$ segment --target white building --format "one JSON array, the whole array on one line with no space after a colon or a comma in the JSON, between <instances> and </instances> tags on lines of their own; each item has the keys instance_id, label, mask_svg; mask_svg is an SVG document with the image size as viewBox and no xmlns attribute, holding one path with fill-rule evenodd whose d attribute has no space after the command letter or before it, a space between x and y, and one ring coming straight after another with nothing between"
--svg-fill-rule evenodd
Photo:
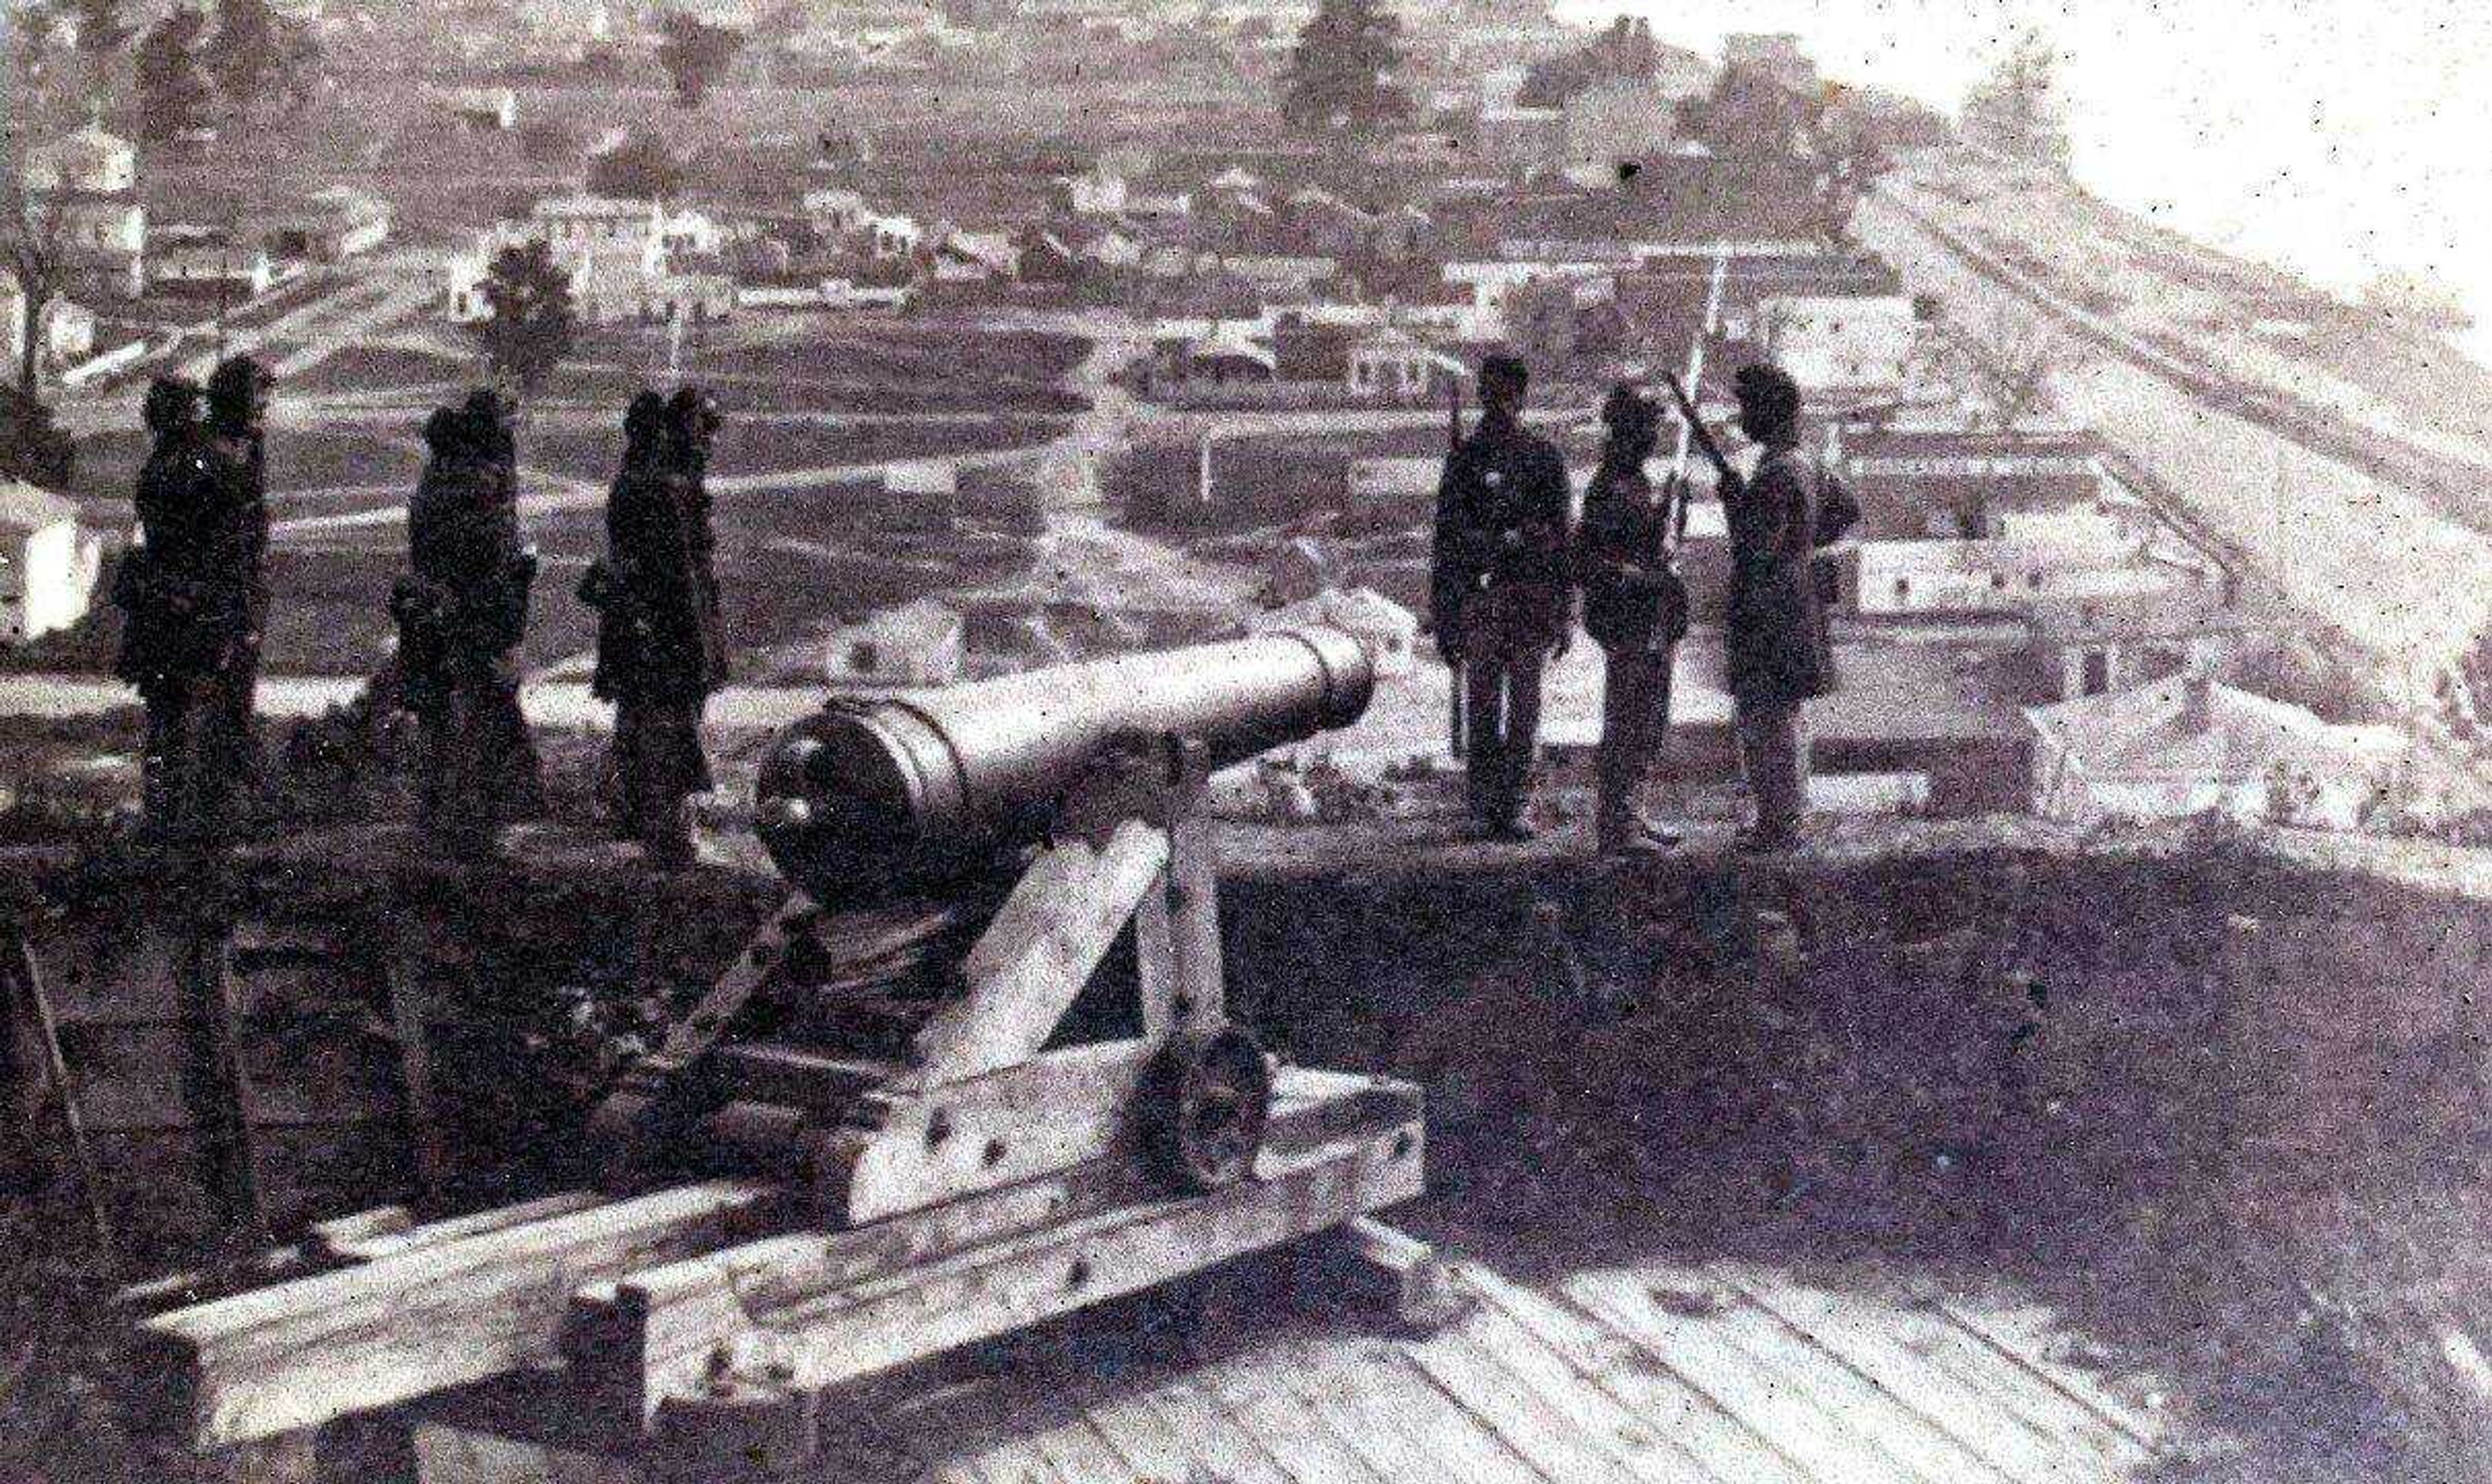
<instances>
[{"instance_id":1,"label":"white building","mask_svg":"<svg viewBox=\"0 0 2492 1484\"><path fill-rule=\"evenodd\" d=\"M706 211L688 207L664 216L660 234L669 252L676 256L715 257L724 251L729 236L727 225Z\"/></svg>"},{"instance_id":2,"label":"white building","mask_svg":"<svg viewBox=\"0 0 2492 1484\"><path fill-rule=\"evenodd\" d=\"M267 236L273 250L282 256L324 262L337 262L373 251L388 239L394 222L390 203L372 193L344 186L333 186L312 193L294 209L281 214L272 222Z\"/></svg>"},{"instance_id":3,"label":"white building","mask_svg":"<svg viewBox=\"0 0 2492 1484\"><path fill-rule=\"evenodd\" d=\"M925 242L925 230L915 220L907 216L876 214L867 223L865 233L868 252L875 261L881 262L904 261L914 257Z\"/></svg>"},{"instance_id":4,"label":"white building","mask_svg":"<svg viewBox=\"0 0 2492 1484\"><path fill-rule=\"evenodd\" d=\"M138 298L146 287L147 211L136 193L136 151L130 143L92 123L84 129L28 150L19 176L30 209L56 244L64 263L94 287L122 298Z\"/></svg>"},{"instance_id":5,"label":"white building","mask_svg":"<svg viewBox=\"0 0 2492 1484\"><path fill-rule=\"evenodd\" d=\"M960 612L931 598L877 612L857 623L835 629L826 642L825 674L835 688L857 690L948 685L960 679L965 658L965 623Z\"/></svg>"},{"instance_id":6,"label":"white building","mask_svg":"<svg viewBox=\"0 0 2492 1484\"><path fill-rule=\"evenodd\" d=\"M509 88L471 88L455 90L442 96L444 105L464 127L477 132L509 132L517 128L519 109L515 91Z\"/></svg>"},{"instance_id":7,"label":"white building","mask_svg":"<svg viewBox=\"0 0 2492 1484\"><path fill-rule=\"evenodd\" d=\"M449 259L444 266L445 309L455 322L476 322L489 316L490 306L483 291L494 258L510 248L542 241L567 274L580 320L593 324L688 317L697 320L724 317L734 310L733 282L722 275L676 273L668 231L669 220L658 202L578 195L540 200L525 221L505 222L479 233L469 250Z\"/></svg>"},{"instance_id":8,"label":"white building","mask_svg":"<svg viewBox=\"0 0 2492 1484\"><path fill-rule=\"evenodd\" d=\"M1020 276L1023 252L1008 233L997 231L954 231L944 238L937 250L936 277L940 278L1015 280Z\"/></svg>"},{"instance_id":9,"label":"white building","mask_svg":"<svg viewBox=\"0 0 2492 1484\"><path fill-rule=\"evenodd\" d=\"M817 229L829 235L844 237L861 234L875 216L875 211L861 193L846 188L824 188L807 192L802 202L805 215Z\"/></svg>"},{"instance_id":10,"label":"white building","mask_svg":"<svg viewBox=\"0 0 2492 1484\"><path fill-rule=\"evenodd\" d=\"M76 625L90 610L101 565L101 541L81 528L71 501L21 481L0 481L0 642L19 642Z\"/></svg>"},{"instance_id":11,"label":"white building","mask_svg":"<svg viewBox=\"0 0 2492 1484\"><path fill-rule=\"evenodd\" d=\"M581 194L543 199L533 205L525 234L544 238L559 257L581 252L665 244L668 223L660 202Z\"/></svg>"},{"instance_id":12,"label":"white building","mask_svg":"<svg viewBox=\"0 0 2492 1484\"><path fill-rule=\"evenodd\" d=\"M1459 385L1467 373L1462 361L1397 327L1389 326L1353 343L1348 351L1347 386L1351 395L1364 399L1392 402L1436 402L1444 400L1449 388Z\"/></svg>"},{"instance_id":13,"label":"white building","mask_svg":"<svg viewBox=\"0 0 2492 1484\"><path fill-rule=\"evenodd\" d=\"M2391 788L2408 751L2405 739L2394 727L2332 725L2297 706L2221 685L2203 675L2179 675L2150 685L2027 709L2035 739L2033 811L2037 816L2088 825L2110 819L2162 819L2210 814L2338 829L2354 829Z\"/></svg>"},{"instance_id":14,"label":"white building","mask_svg":"<svg viewBox=\"0 0 2492 1484\"><path fill-rule=\"evenodd\" d=\"M64 193L96 195L120 195L136 190L136 150L133 144L105 131L99 121L70 134L27 150L21 174L22 185L31 195L45 195Z\"/></svg>"},{"instance_id":15,"label":"white building","mask_svg":"<svg viewBox=\"0 0 2492 1484\"><path fill-rule=\"evenodd\" d=\"M1766 355L1786 370L1806 394L1891 397L1903 390L1919 327L1909 296L1853 297L1785 296L1762 300L1757 308L1756 334Z\"/></svg>"},{"instance_id":16,"label":"white building","mask_svg":"<svg viewBox=\"0 0 2492 1484\"><path fill-rule=\"evenodd\" d=\"M196 293L221 291L242 300L267 293L277 282L277 267L264 244L236 242L222 229L188 225L168 225L150 233L147 244L147 272L150 284L157 289Z\"/></svg>"},{"instance_id":17,"label":"white building","mask_svg":"<svg viewBox=\"0 0 2492 1484\"><path fill-rule=\"evenodd\" d=\"M2209 606L2221 606L2220 587L2201 573L2158 562L2149 554L2145 542L2108 524L2098 532L2068 539L2038 538L1883 540L1858 542L1857 611L1865 617L1895 618L2034 613L2049 604L2114 595L2132 604L2151 596L2202 591Z\"/></svg>"},{"instance_id":18,"label":"white building","mask_svg":"<svg viewBox=\"0 0 2492 1484\"><path fill-rule=\"evenodd\" d=\"M1448 261L1440 271L1444 282L1466 288L1470 295L1471 328L1483 339L1498 339L1504 336L1508 304L1517 289L1550 280L1584 282L1615 279L1618 264L1590 261L1522 261L1499 259Z\"/></svg>"},{"instance_id":19,"label":"white building","mask_svg":"<svg viewBox=\"0 0 2492 1484\"><path fill-rule=\"evenodd\" d=\"M66 368L92 353L97 341L97 319L92 311L71 301L55 298L45 306L39 331L42 362L55 371ZM14 378L24 348L25 306L15 276L0 268L0 373Z\"/></svg>"}]
</instances>

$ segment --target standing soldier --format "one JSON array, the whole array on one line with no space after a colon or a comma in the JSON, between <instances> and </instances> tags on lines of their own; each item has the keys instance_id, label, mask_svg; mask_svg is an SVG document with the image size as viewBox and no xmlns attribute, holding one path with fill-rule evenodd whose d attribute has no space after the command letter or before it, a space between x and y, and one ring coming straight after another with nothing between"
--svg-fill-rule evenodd
<instances>
[{"instance_id":1,"label":"standing soldier","mask_svg":"<svg viewBox=\"0 0 2492 1484\"><path fill-rule=\"evenodd\" d=\"M265 422L274 378L252 357L237 354L216 367L206 386L206 476L214 490L205 577L210 592L203 608L217 636L217 662L206 681L205 734L199 746L198 825L212 839L227 830L234 788L247 788L256 778L255 694L270 599L266 569L269 530L266 491Z\"/></svg>"},{"instance_id":2,"label":"standing soldier","mask_svg":"<svg viewBox=\"0 0 2492 1484\"><path fill-rule=\"evenodd\" d=\"M1808 764L1805 701L1831 693L1836 682L1824 593L1815 571L1815 549L1839 539L1857 512L1841 483L1798 450L1800 390L1783 370L1762 362L1742 369L1735 379L1740 428L1763 450L1755 472L1743 480L1725 471L1723 493L1730 538L1731 572L1726 637L1729 685L1735 698L1741 759L1756 805L1756 826L1740 841L1744 848L1773 849L1796 844L1805 810Z\"/></svg>"},{"instance_id":3,"label":"standing soldier","mask_svg":"<svg viewBox=\"0 0 2492 1484\"><path fill-rule=\"evenodd\" d=\"M400 668L406 700L423 725L425 746L422 823L448 844L461 849L490 849L516 776L532 765L514 766L508 755L525 737L511 657L523 633L535 559L521 545L513 505L504 495L499 424L492 412L471 403L461 410L437 409L424 430L430 457L408 513L410 574L393 593L392 609L400 626Z\"/></svg>"},{"instance_id":4,"label":"standing soldier","mask_svg":"<svg viewBox=\"0 0 2492 1484\"><path fill-rule=\"evenodd\" d=\"M1438 496L1430 618L1441 653L1463 672L1468 806L1474 820L1496 838L1528 839L1525 809L1536 754L1543 668L1551 653L1565 653L1573 623L1569 553L1569 489L1563 460L1554 445L1526 429L1521 418L1529 373L1518 359L1498 354L1483 361L1477 381L1483 413L1477 428L1447 458Z\"/></svg>"},{"instance_id":5,"label":"standing soldier","mask_svg":"<svg viewBox=\"0 0 2492 1484\"><path fill-rule=\"evenodd\" d=\"M151 838L178 834L188 800L191 774L190 719L195 674L203 668L192 647L198 637L192 623L199 606L195 570L204 538L199 522L210 507L206 456L199 425L199 388L185 378L171 377L154 381L144 399L143 418L154 444L138 474L134 499L137 535L117 572L112 601L123 610L123 634L115 672L138 688L147 719L142 755L142 828Z\"/></svg>"},{"instance_id":6,"label":"standing soldier","mask_svg":"<svg viewBox=\"0 0 2492 1484\"><path fill-rule=\"evenodd\" d=\"M713 510L706 480L710 455L725 418L715 399L702 389L681 386L668 403L672 445L683 481L686 520L707 686L713 690L726 682L727 667L721 595L716 574Z\"/></svg>"},{"instance_id":7,"label":"standing soldier","mask_svg":"<svg viewBox=\"0 0 2492 1484\"><path fill-rule=\"evenodd\" d=\"M1599 468L1587 487L1576 552L1586 629L1604 653L1603 727L1597 754L1597 840L1603 855L1674 846L1678 836L1654 830L1637 812L1637 795L1667 736L1675 648L1687 630L1689 602L1676 566L1674 516L1684 493L1674 479L1658 501L1644 466L1657 444L1659 420L1655 404L1621 383L1612 393L1602 412L1608 434Z\"/></svg>"},{"instance_id":8,"label":"standing soldier","mask_svg":"<svg viewBox=\"0 0 2492 1484\"><path fill-rule=\"evenodd\" d=\"M515 664L512 684L493 695L508 697L507 707L497 699L490 705L486 723L496 730L489 746L502 764L497 783L503 803L502 817L537 817L544 814L540 758L518 703ZM493 481L494 520L508 524L513 542L519 542L517 434L514 426L515 405L504 392L482 385L472 391L463 405L464 412L490 440ZM518 628L523 636L529 591L537 572L537 558L533 547L519 547L525 573L518 592Z\"/></svg>"},{"instance_id":9,"label":"standing soldier","mask_svg":"<svg viewBox=\"0 0 2492 1484\"><path fill-rule=\"evenodd\" d=\"M717 680L715 616L699 568L708 537L677 433L683 430L665 398L646 391L634 400L626 418L627 448L608 507L608 555L582 580L582 597L602 612L594 692L617 704L612 768L622 831L642 844L653 863L685 865L694 854L683 805L686 797L712 784L699 731L702 708Z\"/></svg>"}]
</instances>

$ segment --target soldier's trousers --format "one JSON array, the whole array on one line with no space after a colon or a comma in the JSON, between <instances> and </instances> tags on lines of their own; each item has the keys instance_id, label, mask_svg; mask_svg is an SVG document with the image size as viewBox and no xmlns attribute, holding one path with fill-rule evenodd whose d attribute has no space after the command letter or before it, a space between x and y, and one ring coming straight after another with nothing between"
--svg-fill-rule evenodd
<instances>
[{"instance_id":1,"label":"soldier's trousers","mask_svg":"<svg viewBox=\"0 0 2492 1484\"><path fill-rule=\"evenodd\" d=\"M1510 823L1521 816L1535 766L1541 715L1544 652L1534 647L1491 645L1478 646L1466 660L1466 735L1468 801L1472 817L1489 824Z\"/></svg>"},{"instance_id":2,"label":"soldier's trousers","mask_svg":"<svg viewBox=\"0 0 2492 1484\"><path fill-rule=\"evenodd\" d=\"M1803 700L1762 705L1739 703L1736 714L1742 767L1756 807L1756 834L1768 841L1789 841L1796 832L1805 814L1810 754Z\"/></svg>"},{"instance_id":3,"label":"soldier's trousers","mask_svg":"<svg viewBox=\"0 0 2492 1484\"><path fill-rule=\"evenodd\" d=\"M141 762L143 818L152 833L201 841L218 840L231 827L235 793L254 773L252 740L253 687L249 671L220 671L203 675L169 677L141 686L146 722Z\"/></svg>"},{"instance_id":4,"label":"soldier's trousers","mask_svg":"<svg viewBox=\"0 0 2492 1484\"><path fill-rule=\"evenodd\" d=\"M1631 649L1605 650L1602 730L1596 754L1597 821L1604 839L1622 832L1631 821L1637 794L1663 750L1669 721L1675 650L1665 646L1658 650Z\"/></svg>"},{"instance_id":5,"label":"soldier's trousers","mask_svg":"<svg viewBox=\"0 0 2492 1484\"><path fill-rule=\"evenodd\" d=\"M699 729L703 701L697 699L626 699L618 704L613 751L613 772L621 825L627 833L654 846L677 851L689 844L682 804L688 795L711 787L711 778Z\"/></svg>"},{"instance_id":6,"label":"soldier's trousers","mask_svg":"<svg viewBox=\"0 0 2492 1484\"><path fill-rule=\"evenodd\" d=\"M482 663L459 666L443 677L419 710L425 737L424 827L449 837L490 837L509 814L529 812L538 800L537 757L519 705L517 679L504 666Z\"/></svg>"}]
</instances>

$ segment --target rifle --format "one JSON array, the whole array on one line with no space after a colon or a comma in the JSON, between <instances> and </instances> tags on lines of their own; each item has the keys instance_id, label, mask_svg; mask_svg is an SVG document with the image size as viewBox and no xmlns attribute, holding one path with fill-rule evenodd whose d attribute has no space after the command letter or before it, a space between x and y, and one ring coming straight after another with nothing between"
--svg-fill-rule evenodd
<instances>
[{"instance_id":1,"label":"rifle","mask_svg":"<svg viewBox=\"0 0 2492 1484\"><path fill-rule=\"evenodd\" d=\"M1739 477L1704 423L1686 388L1675 372L1665 371L1662 375L1678 407L1687 428L1698 449L1715 468L1727 490L1739 484Z\"/></svg>"},{"instance_id":2,"label":"rifle","mask_svg":"<svg viewBox=\"0 0 2492 1484\"><path fill-rule=\"evenodd\" d=\"M1450 665L1449 718L1449 755L1458 761L1467 757L1468 705L1466 663L1458 662ZM1447 427L1448 462L1458 455L1464 438L1460 383L1449 380L1447 390L1448 416ZM1459 625L1463 620L1458 612L1453 619Z\"/></svg>"}]
</instances>

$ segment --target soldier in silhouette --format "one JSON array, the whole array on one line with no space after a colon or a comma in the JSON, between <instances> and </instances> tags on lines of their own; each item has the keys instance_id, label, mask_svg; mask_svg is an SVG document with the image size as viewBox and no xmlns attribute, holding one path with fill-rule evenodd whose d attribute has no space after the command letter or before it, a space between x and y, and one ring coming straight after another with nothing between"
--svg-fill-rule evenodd
<instances>
[{"instance_id":1,"label":"soldier in silhouette","mask_svg":"<svg viewBox=\"0 0 2492 1484\"><path fill-rule=\"evenodd\" d=\"M1475 821L1494 838L1520 840L1531 834L1524 815L1536 757L1543 671L1550 657L1566 649L1573 624L1568 475L1558 448L1524 426L1521 415L1528 384L1528 368L1513 356L1496 355L1483 361L1477 380L1483 414L1475 429L1447 457L1438 496L1431 595L1431 625L1446 661L1464 670L1468 807Z\"/></svg>"},{"instance_id":2,"label":"soldier in silhouette","mask_svg":"<svg viewBox=\"0 0 2492 1484\"><path fill-rule=\"evenodd\" d=\"M643 392L625 416L626 449L608 506L608 552L582 582L582 597L600 609L599 648L593 690L617 707L611 769L621 830L661 865L686 865L694 855L684 800L712 784L699 727L707 697L724 677L724 659L704 484L708 438L717 426L714 409Z\"/></svg>"},{"instance_id":3,"label":"soldier in silhouette","mask_svg":"<svg viewBox=\"0 0 2492 1484\"><path fill-rule=\"evenodd\" d=\"M509 489L509 436L495 406L472 399L463 408L439 408L425 427L429 460L409 507L409 575L396 587L392 607L400 628L400 670L405 696L425 733L421 824L456 850L489 850L515 791L533 793L533 753L513 757L527 742L512 658L524 633L535 557L522 544Z\"/></svg>"}]
</instances>

